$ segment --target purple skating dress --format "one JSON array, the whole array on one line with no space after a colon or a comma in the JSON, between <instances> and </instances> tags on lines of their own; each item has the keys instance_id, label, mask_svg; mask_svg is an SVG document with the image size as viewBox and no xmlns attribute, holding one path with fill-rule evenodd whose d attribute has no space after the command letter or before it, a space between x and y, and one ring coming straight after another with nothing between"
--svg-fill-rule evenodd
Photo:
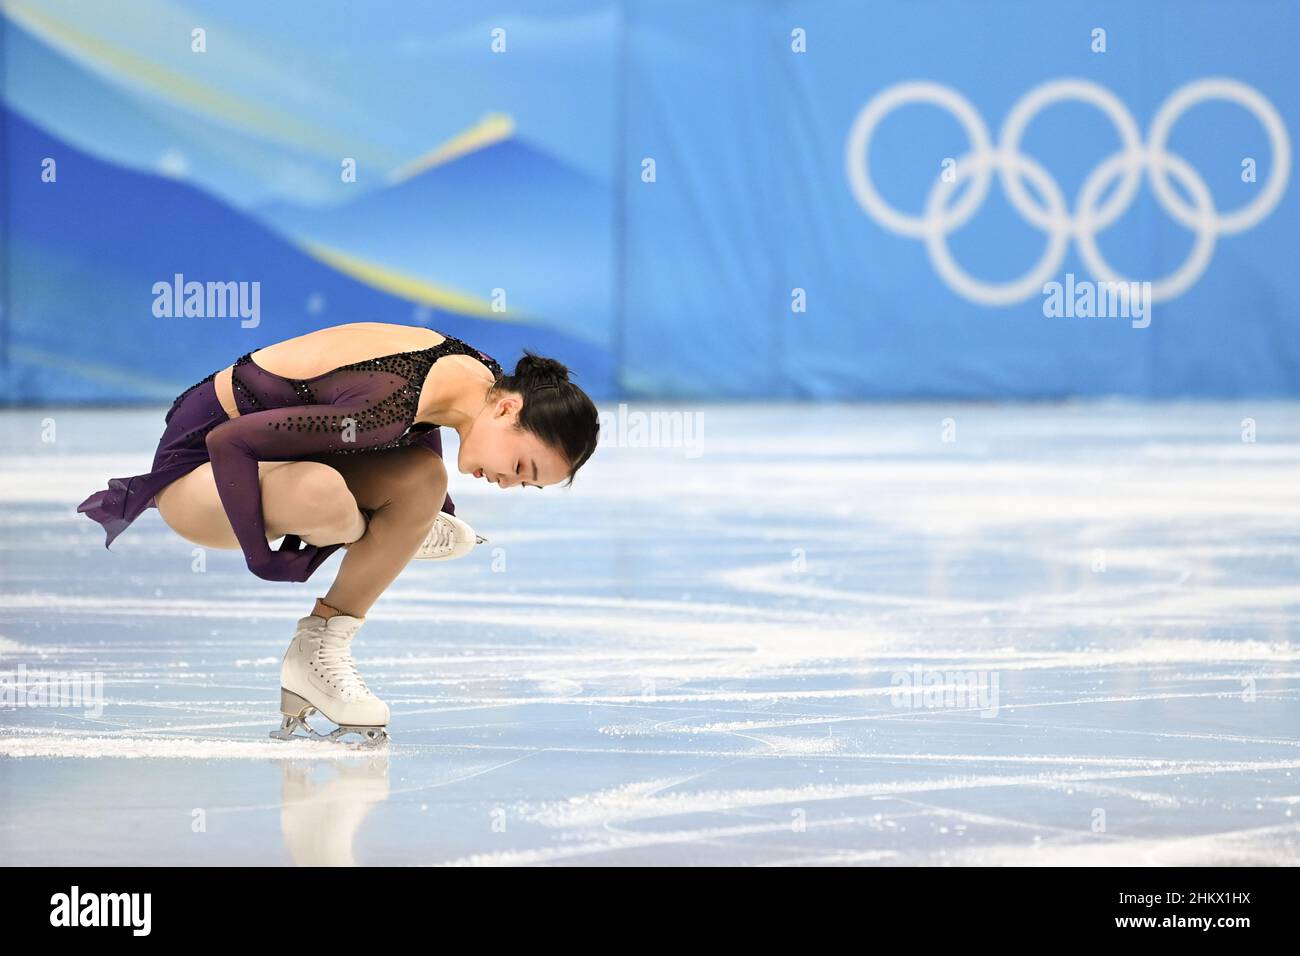
<instances>
[{"instance_id":1,"label":"purple skating dress","mask_svg":"<svg viewBox=\"0 0 1300 956\"><path fill-rule=\"evenodd\" d=\"M247 352L235 361L231 385L240 415L231 420L217 398L213 373L184 391L174 401L165 418L166 426L148 474L110 479L108 487L89 496L77 508L106 529L106 547L149 507L156 507L155 494L205 462L211 461L218 492L249 567L261 578L304 582L341 544L293 550L301 541L289 534L279 550L272 551L267 540L261 509L258 461L306 460L322 454L352 453L421 445L443 457L439 427L413 422L422 385L432 365L445 354L466 354L484 363L499 381L504 372L494 358L449 335L443 342L426 349L402 352L348 364L309 379L290 379L261 369ZM448 494L441 510L454 515L454 504Z\"/></svg>"}]
</instances>

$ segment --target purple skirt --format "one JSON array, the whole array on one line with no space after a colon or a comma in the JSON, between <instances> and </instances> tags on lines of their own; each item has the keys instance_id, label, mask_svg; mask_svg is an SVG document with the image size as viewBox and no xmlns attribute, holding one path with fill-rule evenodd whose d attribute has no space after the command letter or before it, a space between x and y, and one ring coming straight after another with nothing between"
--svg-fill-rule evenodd
<instances>
[{"instance_id":1,"label":"purple skirt","mask_svg":"<svg viewBox=\"0 0 1300 956\"><path fill-rule=\"evenodd\" d=\"M154 496L171 483L209 460L206 439L208 432L229 419L217 397L212 374L178 396L165 417L166 427L154 456L151 470L145 474L109 480L107 489L93 493L76 508L102 525L107 532L106 547L149 507L156 507Z\"/></svg>"},{"instance_id":2,"label":"purple skirt","mask_svg":"<svg viewBox=\"0 0 1300 956\"><path fill-rule=\"evenodd\" d=\"M165 418L166 427L160 440L149 472L141 475L109 479L108 488L92 493L76 509L99 523L106 531L106 548L147 509L156 506L155 495L174 481L210 460L206 442L207 433L230 418L217 398L214 381L215 372L188 389L175 399ZM439 427L411 431L411 444L423 444L441 457L443 453ZM441 510L454 516L454 504L448 494Z\"/></svg>"}]
</instances>

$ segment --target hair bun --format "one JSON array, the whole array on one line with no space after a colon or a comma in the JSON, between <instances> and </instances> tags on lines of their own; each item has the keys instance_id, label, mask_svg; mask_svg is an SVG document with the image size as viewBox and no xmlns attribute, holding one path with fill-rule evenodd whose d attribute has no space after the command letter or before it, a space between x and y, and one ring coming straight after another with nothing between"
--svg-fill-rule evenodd
<instances>
[{"instance_id":1,"label":"hair bun","mask_svg":"<svg viewBox=\"0 0 1300 956\"><path fill-rule=\"evenodd\" d=\"M526 390L531 391L540 388L556 387L569 382L569 371L564 364L554 359L540 356L526 350L519 360L514 371L514 377L524 383Z\"/></svg>"}]
</instances>

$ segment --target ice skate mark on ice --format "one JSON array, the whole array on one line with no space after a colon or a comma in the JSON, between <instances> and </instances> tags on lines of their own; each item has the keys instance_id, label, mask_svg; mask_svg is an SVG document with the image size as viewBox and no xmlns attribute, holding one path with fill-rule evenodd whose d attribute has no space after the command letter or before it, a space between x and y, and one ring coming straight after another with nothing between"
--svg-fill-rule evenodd
<instances>
[{"instance_id":1,"label":"ice skate mark on ice","mask_svg":"<svg viewBox=\"0 0 1300 956\"><path fill-rule=\"evenodd\" d=\"M1081 834L1080 827L1061 826L1018 819L1001 815L943 806L913 798L901 797L894 800L904 806L920 808L928 815L961 821L962 828L967 829L973 824L985 827L1000 827L1031 832L1040 837L1047 835L1056 835L1069 838L1078 838ZM1116 839L1111 834L1096 834L1096 839Z\"/></svg>"},{"instance_id":2,"label":"ice skate mark on ice","mask_svg":"<svg viewBox=\"0 0 1300 956\"><path fill-rule=\"evenodd\" d=\"M859 722L859 715L841 717L829 716L787 717L766 720L748 719L724 721L659 728L645 723L635 724L612 724L598 727L596 732L614 737L654 737L663 736L686 737L709 734L730 735L767 730L778 730L805 727L831 726L837 723Z\"/></svg>"},{"instance_id":3,"label":"ice skate mark on ice","mask_svg":"<svg viewBox=\"0 0 1300 956\"><path fill-rule=\"evenodd\" d=\"M122 736L147 737L163 740L176 736L183 737L187 734L204 731L215 732L237 731L246 728L265 729L266 720L259 721L229 721L145 727L138 725L118 731L104 731L105 737ZM243 710L250 712L257 709L257 705L251 705Z\"/></svg>"},{"instance_id":4,"label":"ice skate mark on ice","mask_svg":"<svg viewBox=\"0 0 1300 956\"><path fill-rule=\"evenodd\" d=\"M863 714L815 716L769 720L755 719L666 727L661 732L666 735L685 736L700 734L731 734L740 731L774 730L812 725L861 724L884 721L943 723L956 716L977 716L986 709L977 704L972 706L910 711L893 709ZM1006 701L1000 705L1000 722L1015 711L1121 703L1136 703L1190 699L1213 699L1240 700L1240 691L1210 691L1179 693L1168 692L1119 696L1076 697L1064 700L1030 701ZM837 696L862 697L887 695L891 689L873 688L874 694L870 695L860 688L832 694L819 694L812 692L774 695L774 698L815 699ZM656 731L637 724L611 724L599 728L600 732L616 736L654 736ZM737 696L702 694L692 699L700 701L743 700L756 699ZM1275 691L1256 691L1257 698L1289 699L1289 691L1280 689ZM584 698L605 703L616 702L606 698ZM1277 742L1295 745L1300 742L1283 740ZM673 700L656 696L653 701ZM1240 738L1245 742L1251 742L1253 738Z\"/></svg>"},{"instance_id":5,"label":"ice skate mark on ice","mask_svg":"<svg viewBox=\"0 0 1300 956\"><path fill-rule=\"evenodd\" d=\"M1086 832L1078 840L1050 845L1039 844L1028 848L1015 844L998 844L960 849L949 856L949 862L959 865L996 866L1277 866L1295 865L1295 843L1300 834L1300 823L1186 836L1131 838L1097 842Z\"/></svg>"},{"instance_id":6,"label":"ice skate mark on ice","mask_svg":"<svg viewBox=\"0 0 1300 956\"><path fill-rule=\"evenodd\" d=\"M477 591L458 588L454 594L445 594L431 587L423 589L395 586L385 592L386 619L425 621L435 620L449 609L466 608L478 612L514 606L530 613L539 608L554 608L568 613L578 610L612 611L625 615L634 612L659 614L668 613L692 617L702 614L726 614L737 618L767 621L775 617L791 623L803 622L814 623L826 617L819 612L786 608L760 608L746 603L706 599L690 600L627 597L609 598L579 593L554 594L541 592L508 594L489 590ZM233 588L222 593L231 599L267 602L266 593L242 588ZM291 601L283 601L284 608L296 607ZM281 617L291 615L293 611L287 610ZM549 534L542 539L550 543Z\"/></svg>"},{"instance_id":7,"label":"ice skate mark on ice","mask_svg":"<svg viewBox=\"0 0 1300 956\"><path fill-rule=\"evenodd\" d=\"M704 844L759 835L789 835L790 822L777 820L773 823L665 831L627 831L616 828L602 828L601 834L574 845L547 847L523 850L510 850L459 857L436 865L441 866L529 866L644 849L651 847L684 844ZM824 820L810 820L807 824L808 829L847 828L862 824L863 820L854 816ZM893 858L892 851L878 851Z\"/></svg>"},{"instance_id":8,"label":"ice skate mark on ice","mask_svg":"<svg viewBox=\"0 0 1300 956\"><path fill-rule=\"evenodd\" d=\"M74 738L62 736L37 736L20 739L0 735L0 756L25 757L154 759L237 759L267 760L300 758L305 759L331 758L333 749L312 741L298 742L270 741L258 742L207 740L194 738L94 737L81 734Z\"/></svg>"},{"instance_id":9,"label":"ice skate mark on ice","mask_svg":"<svg viewBox=\"0 0 1300 956\"><path fill-rule=\"evenodd\" d=\"M853 757L852 748L857 746L859 742L846 736L837 736L830 734L810 736L785 736L768 734L770 735L743 735L759 741L768 746L773 756L815 756L846 755Z\"/></svg>"},{"instance_id":10,"label":"ice skate mark on ice","mask_svg":"<svg viewBox=\"0 0 1300 956\"><path fill-rule=\"evenodd\" d=\"M610 674L626 677L631 666L706 666L723 658L729 658L738 650L746 652L748 648L721 648L704 651L639 651L630 649L602 651L589 650L530 652L501 652L477 654L415 655L408 657L375 657L369 662L377 666L401 667L404 671L417 667L430 667L442 670L450 666L502 664L524 664L533 675L542 664L554 667L556 677L577 667L594 665L607 667ZM625 632L619 631L621 640Z\"/></svg>"},{"instance_id":11,"label":"ice skate mark on ice","mask_svg":"<svg viewBox=\"0 0 1300 956\"><path fill-rule=\"evenodd\" d=\"M679 601L672 617L619 612L579 614L571 613L539 616L537 609L526 606L493 609L444 605L412 612L396 608L385 612L385 620L396 625L417 622L442 626L463 625L477 633L485 626L497 626L513 632L542 633L568 637L578 631L593 640L617 631L625 640L660 644L670 639L676 646L671 652L659 651L667 660L675 655L700 656L700 652L682 649L708 645L710 653L752 649L760 639L775 647L786 641L797 621L774 612L762 619L750 619L752 613L714 620L700 618L699 608ZM35 595L0 594L0 609L19 610L58 608L63 616L142 618L213 618L228 623L275 621L294 618L295 610L234 608L225 599L172 601L141 596L117 598L75 598L55 594ZM817 628L861 639L861 627L818 619ZM214 643L239 648L245 655L250 644L231 639ZM400 656L377 659L378 666L405 660ZM610 659L610 652L587 651L596 658ZM105 654L122 654L122 648L103 648ZM552 650L550 656L558 661L562 656ZM646 649L641 656L656 653Z\"/></svg>"},{"instance_id":12,"label":"ice skate mark on ice","mask_svg":"<svg viewBox=\"0 0 1300 956\"><path fill-rule=\"evenodd\" d=\"M484 708L535 705L589 704L656 706L663 704L691 704L726 702L774 702L784 700L831 700L889 695L891 688L868 687L815 691L767 691L699 692L690 694L658 695L651 697L644 695L619 695L597 694L541 698L534 696L471 697L446 700L463 708ZM409 696L401 699L408 703L437 702L438 698L425 699ZM443 708L436 708L418 713L443 713Z\"/></svg>"},{"instance_id":13,"label":"ice skate mark on ice","mask_svg":"<svg viewBox=\"0 0 1300 956\"><path fill-rule=\"evenodd\" d=\"M717 766L712 766L698 772L689 774L648 786L644 785L636 786L636 798L642 800L651 800L668 790L674 790L691 782L717 773L737 764L751 759L756 756L763 757L771 755L771 747L751 754L747 753L739 755ZM614 830L607 823L606 830ZM754 740L761 745L762 741Z\"/></svg>"},{"instance_id":14,"label":"ice skate mark on ice","mask_svg":"<svg viewBox=\"0 0 1300 956\"><path fill-rule=\"evenodd\" d=\"M540 699L536 697L506 697L473 699L477 703L498 706L517 706L523 704L595 704L655 706L659 704L691 704L725 702L774 702L784 700L834 700L846 698L860 699L866 697L887 696L893 688L866 687L828 690L780 690L713 692L703 691L688 694L624 695L593 694L589 695Z\"/></svg>"},{"instance_id":15,"label":"ice skate mark on ice","mask_svg":"<svg viewBox=\"0 0 1300 956\"><path fill-rule=\"evenodd\" d=\"M1020 595L984 600L935 597L925 592L908 594L868 593L806 581L790 581L788 563L782 561L717 572L717 582L744 591L760 593L768 597L795 597L832 607L844 605L873 608L883 612L892 608L940 619L951 619L967 626L969 615L1004 613L1034 616L1039 625L1065 620L1076 626L1086 624L1108 626L1115 618L1117 604L1129 608L1121 617L1132 619L1170 614L1182 617L1197 615L1230 620L1233 612L1248 610L1257 615L1265 608L1284 609L1300 601L1300 586L1268 585L1257 587L1208 587L1193 594L1174 581L1110 586L1100 589Z\"/></svg>"},{"instance_id":16,"label":"ice skate mark on ice","mask_svg":"<svg viewBox=\"0 0 1300 956\"><path fill-rule=\"evenodd\" d=\"M708 813L772 805L817 803L881 796L898 796L930 792L959 791L1044 784L1104 780L1300 769L1300 759L1287 761L1228 762L1220 761L1152 761L1148 768L1027 774L952 776L929 780L756 789L739 789L675 793L662 798L636 797L625 788L575 796L564 802L543 803L517 812L531 822L554 828L592 827L625 821Z\"/></svg>"},{"instance_id":17,"label":"ice skate mark on ice","mask_svg":"<svg viewBox=\"0 0 1300 956\"><path fill-rule=\"evenodd\" d=\"M1018 711L1056 707L1079 706L1120 703L1143 703L1198 699L1220 699L1234 701L1241 701L1240 690L1177 693L1165 692L1117 696L1113 695L1075 698L1067 700L1049 701L1009 701L1000 705L1000 713L1011 714ZM1256 690L1256 698L1290 699L1290 691L1274 690ZM978 713L980 707L966 708L945 708L941 711L931 711L937 715L943 714ZM893 716L923 716L922 712L911 715L898 714Z\"/></svg>"},{"instance_id":18,"label":"ice skate mark on ice","mask_svg":"<svg viewBox=\"0 0 1300 956\"><path fill-rule=\"evenodd\" d=\"M1002 650L968 650L935 648L915 654L916 660L961 662L961 666L968 669L994 668L1028 670L1051 669L1097 669L1122 665L1222 664L1233 662L1255 662L1282 663L1300 660L1300 644L1252 640L1234 641L1196 639L1179 640L1155 638L1136 640L1122 647L1099 647L1080 650L1021 648ZM900 653L896 659L903 660L912 655Z\"/></svg>"},{"instance_id":19,"label":"ice skate mark on ice","mask_svg":"<svg viewBox=\"0 0 1300 956\"><path fill-rule=\"evenodd\" d=\"M1206 740L1219 742L1238 743L1251 746L1270 745L1293 747L1300 747L1300 738L1256 737L1236 734L1120 728L1095 726L1086 727L1088 734L1129 735L1166 739ZM1037 729L1059 731L1065 733L1078 731L1082 728L1075 726L1047 725L1034 725ZM1029 728L1028 724L1009 724L1000 722L1001 726Z\"/></svg>"},{"instance_id":20,"label":"ice skate mark on ice","mask_svg":"<svg viewBox=\"0 0 1300 956\"><path fill-rule=\"evenodd\" d=\"M1034 754L1012 754L948 753L892 751L856 752L846 751L833 754L835 761L893 764L908 763L1045 766L1080 767L1095 767L1102 770L1135 771L1137 776L1146 771L1163 767L1168 761L1157 758L1113 756L1082 756L1071 753L1038 755ZM639 756L694 757L716 759L749 759L782 756L768 749L743 751L718 751L687 749L643 749L589 748L554 746L539 749L546 752L564 753L605 754L619 756ZM448 745L444 749L519 749L508 745Z\"/></svg>"},{"instance_id":21,"label":"ice skate mark on ice","mask_svg":"<svg viewBox=\"0 0 1300 956\"><path fill-rule=\"evenodd\" d=\"M1164 809L1179 809L1188 804L1201 805L1206 801L1181 799L1171 794L1140 790L1128 787L1090 782L1075 782L1068 784L1038 784L1040 788L1067 794L1071 792L1100 796L1108 798L1119 798L1133 801Z\"/></svg>"}]
</instances>

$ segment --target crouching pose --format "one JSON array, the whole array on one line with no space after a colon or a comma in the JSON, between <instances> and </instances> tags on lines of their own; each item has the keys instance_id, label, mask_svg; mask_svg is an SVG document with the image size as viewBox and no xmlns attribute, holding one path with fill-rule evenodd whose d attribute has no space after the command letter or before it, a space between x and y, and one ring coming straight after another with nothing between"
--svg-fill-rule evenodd
<instances>
[{"instance_id":1,"label":"crouching pose","mask_svg":"<svg viewBox=\"0 0 1300 956\"><path fill-rule=\"evenodd\" d=\"M111 480L77 508L107 529L107 546L147 508L156 506L166 524L184 539L206 547L242 550L249 571L265 580L304 582L336 551L346 550L332 585L299 624L281 667L281 739L359 734L365 743L381 743L388 738L389 707L369 690L357 671L349 647L372 605L412 558L438 560L459 557L483 541L454 511L438 426L454 427L460 438L457 471L505 488L569 483L597 447L598 411L561 363L526 352L509 376L492 357L458 339L432 330L384 323L352 323L307 333L248 353L184 391L171 405L150 473ZM321 736L304 721L315 710L339 726Z\"/></svg>"}]
</instances>

